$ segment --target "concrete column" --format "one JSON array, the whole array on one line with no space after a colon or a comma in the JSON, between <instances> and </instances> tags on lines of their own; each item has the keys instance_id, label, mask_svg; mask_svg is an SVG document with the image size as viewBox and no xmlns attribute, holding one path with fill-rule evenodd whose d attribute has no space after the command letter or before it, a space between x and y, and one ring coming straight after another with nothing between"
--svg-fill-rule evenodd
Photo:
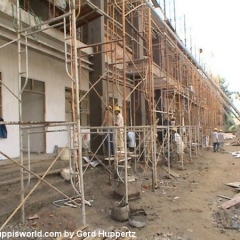
<instances>
[{"instance_id":1,"label":"concrete column","mask_svg":"<svg viewBox=\"0 0 240 240\"><path fill-rule=\"evenodd\" d=\"M140 125L145 125L147 121L146 110L146 103L144 95L142 92L144 90L141 83L134 92L132 99L134 112L133 113L134 124L139 126ZM136 38L133 42L133 48L134 60L144 59L144 51L143 47L142 47L144 43L142 38L140 37L143 35L143 31L142 16L140 15L136 15L133 20L133 24L136 29L137 29L139 34L135 33ZM138 75L133 75L133 80L135 81L135 85L136 85L143 79L139 79Z\"/></svg>"},{"instance_id":2,"label":"concrete column","mask_svg":"<svg viewBox=\"0 0 240 240\"><path fill-rule=\"evenodd\" d=\"M106 92L106 83L103 79L94 86L96 91L92 90L90 92L90 126L100 126L102 122L103 111L102 106L102 102L98 95L103 96ZM88 24L88 44L100 43L104 43L104 17L101 17L93 21ZM99 54L95 54L91 60L94 65L93 67L94 71L90 73L90 80L93 85L105 72L105 59L103 51L106 46L102 45L97 46ZM102 136L97 136L96 139L93 134L91 138L95 138L91 144L92 151L96 151L100 144L102 140ZM96 5L101 9L104 10L104 1L94 0L92 2Z\"/></svg>"},{"instance_id":3,"label":"concrete column","mask_svg":"<svg viewBox=\"0 0 240 240\"><path fill-rule=\"evenodd\" d=\"M134 17L133 22L135 28L138 29L139 35L137 33L133 34L136 35L137 40L133 42L134 50L134 58L137 59L142 59L144 54L142 46L143 46L143 39L140 37L143 36L143 31L142 16L140 15L136 15L138 16Z\"/></svg>"}]
</instances>

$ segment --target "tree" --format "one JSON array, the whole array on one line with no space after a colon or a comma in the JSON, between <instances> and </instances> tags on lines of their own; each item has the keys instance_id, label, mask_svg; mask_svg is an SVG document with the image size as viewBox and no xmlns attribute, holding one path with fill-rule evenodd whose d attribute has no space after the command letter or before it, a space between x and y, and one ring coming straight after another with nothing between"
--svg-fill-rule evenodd
<instances>
[{"instance_id":1,"label":"tree","mask_svg":"<svg viewBox=\"0 0 240 240\"><path fill-rule=\"evenodd\" d=\"M219 77L219 85L221 89L231 101L233 101L232 94L235 92L229 91L228 86L229 88L229 83L227 83L227 81L223 78Z\"/></svg>"},{"instance_id":2,"label":"tree","mask_svg":"<svg viewBox=\"0 0 240 240\"><path fill-rule=\"evenodd\" d=\"M226 95L230 100L232 103L233 101L233 94L236 98L236 96L240 97L240 96L239 92L237 92L229 91L228 86L229 88L229 82L228 84L225 78L219 77L219 85L221 89ZM230 129L231 129L231 127L235 125L234 117L233 116L231 112L231 108L229 107L224 107L227 114L225 114L225 126L227 130Z\"/></svg>"}]
</instances>

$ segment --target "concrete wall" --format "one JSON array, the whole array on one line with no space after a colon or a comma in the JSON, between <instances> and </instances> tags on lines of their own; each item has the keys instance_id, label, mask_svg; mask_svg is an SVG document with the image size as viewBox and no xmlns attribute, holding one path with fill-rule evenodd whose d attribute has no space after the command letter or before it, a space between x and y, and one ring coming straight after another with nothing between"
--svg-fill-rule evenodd
<instances>
[{"instance_id":1,"label":"concrete wall","mask_svg":"<svg viewBox=\"0 0 240 240\"><path fill-rule=\"evenodd\" d=\"M28 77L32 79L45 82L45 113L44 115L45 121L65 121L65 87L71 88L71 81L66 73L64 61L64 38L63 33L56 29L51 28L28 38L29 50L29 75ZM2 45L16 38L17 36L14 24L17 11L16 6L7 1L0 1L0 25L1 29L0 40L0 71L2 74L2 80L14 94L18 95L18 60L17 47L16 43L11 44L1 48ZM12 157L19 157L19 125L8 125L8 139L0 139L0 150ZM3 117L5 121L19 121L18 100L3 85L2 90ZM46 152L50 153L54 151L54 146L57 145L60 147L65 146L67 142L66 132L59 132L57 133L46 133ZM24 27L36 25L36 19L30 14L20 9L21 20ZM80 82L81 90L87 91L89 87L89 71L85 67L81 75ZM92 54L92 48L85 48L81 51L88 54ZM86 56L82 66L88 67L89 63ZM78 41L76 45L79 47L86 45ZM64 127L55 127L55 129L60 129ZM48 129L53 131L53 128ZM0 159L3 157L0 154Z\"/></svg>"},{"instance_id":2,"label":"concrete wall","mask_svg":"<svg viewBox=\"0 0 240 240\"><path fill-rule=\"evenodd\" d=\"M17 94L18 90L17 77L17 72L18 70L17 65L17 51L15 51L13 46L7 46L9 47L0 48L0 71L2 74L2 79L3 81L11 91ZM11 157L17 157L19 154L19 129L17 125L7 125L8 135L7 139L0 139L0 150ZM18 102L16 98L2 85L2 109L3 113L2 116L5 121L18 121ZM6 42L0 41L0 46ZM0 155L0 159L4 159L2 155Z\"/></svg>"},{"instance_id":3,"label":"concrete wall","mask_svg":"<svg viewBox=\"0 0 240 240\"><path fill-rule=\"evenodd\" d=\"M45 82L45 121L65 121L65 87L71 87L71 79L67 76L64 63L37 52L29 51L29 78ZM18 70L17 45L9 45L0 49L0 72L2 72L2 81L18 96ZM0 139L0 150L12 157L19 157L19 130L18 125L7 125L8 133L8 139ZM3 117L5 121L18 121L19 114L18 113L18 100L4 87L2 87L3 105ZM59 132L55 133L46 133L46 152L51 154L54 150L54 146L57 145L60 147L67 145L67 136L66 132ZM86 79L82 79L82 90L87 90L88 86ZM0 46L6 42L0 39ZM55 129L61 129L66 127L55 127ZM86 71L82 78L86 75ZM49 128L49 130L53 130L53 128Z\"/></svg>"}]
</instances>

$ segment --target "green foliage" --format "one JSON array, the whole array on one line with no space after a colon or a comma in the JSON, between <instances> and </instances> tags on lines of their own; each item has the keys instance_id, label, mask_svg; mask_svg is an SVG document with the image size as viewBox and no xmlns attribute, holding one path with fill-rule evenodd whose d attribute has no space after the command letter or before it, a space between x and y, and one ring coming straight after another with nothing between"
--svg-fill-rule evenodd
<instances>
[{"instance_id":1,"label":"green foliage","mask_svg":"<svg viewBox=\"0 0 240 240\"><path fill-rule=\"evenodd\" d=\"M228 129L229 132L234 132L239 131L240 127L240 124L236 125L233 125L230 127Z\"/></svg>"},{"instance_id":2,"label":"green foliage","mask_svg":"<svg viewBox=\"0 0 240 240\"><path fill-rule=\"evenodd\" d=\"M229 83L227 83L226 79L220 77L219 80L219 84L221 89L226 95L230 100L232 103L233 101L233 97L240 100L240 93L235 91L229 91L228 86L229 88ZM235 129L235 124L233 115L231 113L231 109L226 107L225 108L225 109L228 114L225 115L225 125L226 129L230 130Z\"/></svg>"},{"instance_id":3,"label":"green foliage","mask_svg":"<svg viewBox=\"0 0 240 240\"><path fill-rule=\"evenodd\" d=\"M232 115L228 115L230 116L226 117L225 125L225 129L229 130L230 132L230 128L234 126L235 124L234 119L233 121L233 116Z\"/></svg>"},{"instance_id":4,"label":"green foliage","mask_svg":"<svg viewBox=\"0 0 240 240\"><path fill-rule=\"evenodd\" d=\"M228 86L229 88L229 83L227 83L227 81L223 78L220 77L219 80L219 84L221 89L227 96L232 102L233 100L232 96L234 92L230 91L229 92Z\"/></svg>"}]
</instances>

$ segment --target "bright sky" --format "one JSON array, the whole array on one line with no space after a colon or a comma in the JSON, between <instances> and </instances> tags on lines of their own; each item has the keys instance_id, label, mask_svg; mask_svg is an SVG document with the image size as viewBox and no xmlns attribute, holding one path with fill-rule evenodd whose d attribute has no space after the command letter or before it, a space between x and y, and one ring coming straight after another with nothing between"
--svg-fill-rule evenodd
<instances>
[{"instance_id":1,"label":"bright sky","mask_svg":"<svg viewBox=\"0 0 240 240\"><path fill-rule=\"evenodd\" d=\"M192 53L194 57L197 51L197 60L199 60L199 51L200 47L204 51L200 56L200 62L203 67L205 63L205 68L206 72L210 71L225 79L229 85L228 89L231 91L240 91L240 83L239 79L240 71L240 44L239 19L238 21L240 5L240 0L230 0L226 1L220 0L175 0L176 8L176 24L177 31L184 42L184 14L185 16L186 30L187 48L190 49L190 42L192 42ZM174 0L165 0L168 17L171 16L172 20L172 24L174 27L174 17L173 4ZM163 6L163 0L160 0L161 6Z\"/></svg>"},{"instance_id":2,"label":"bright sky","mask_svg":"<svg viewBox=\"0 0 240 240\"><path fill-rule=\"evenodd\" d=\"M190 39L192 43L192 53L194 57L197 51L197 60L199 60L199 48L203 49L203 52L200 57L200 62L203 67L205 63L205 69L208 73L210 68L213 73L214 73L225 79L229 84L229 90L240 91L239 77L240 63L239 59L240 55L240 47L239 20L238 20L240 5L240 0L230 0L226 1L220 0L175 0L176 8L176 13L177 31L184 42L184 15L185 15L187 47L190 50ZM174 0L165 0L168 18L171 14L172 24L174 27L174 18L173 4ZM163 0L160 0L161 6L163 6Z\"/></svg>"}]
</instances>

